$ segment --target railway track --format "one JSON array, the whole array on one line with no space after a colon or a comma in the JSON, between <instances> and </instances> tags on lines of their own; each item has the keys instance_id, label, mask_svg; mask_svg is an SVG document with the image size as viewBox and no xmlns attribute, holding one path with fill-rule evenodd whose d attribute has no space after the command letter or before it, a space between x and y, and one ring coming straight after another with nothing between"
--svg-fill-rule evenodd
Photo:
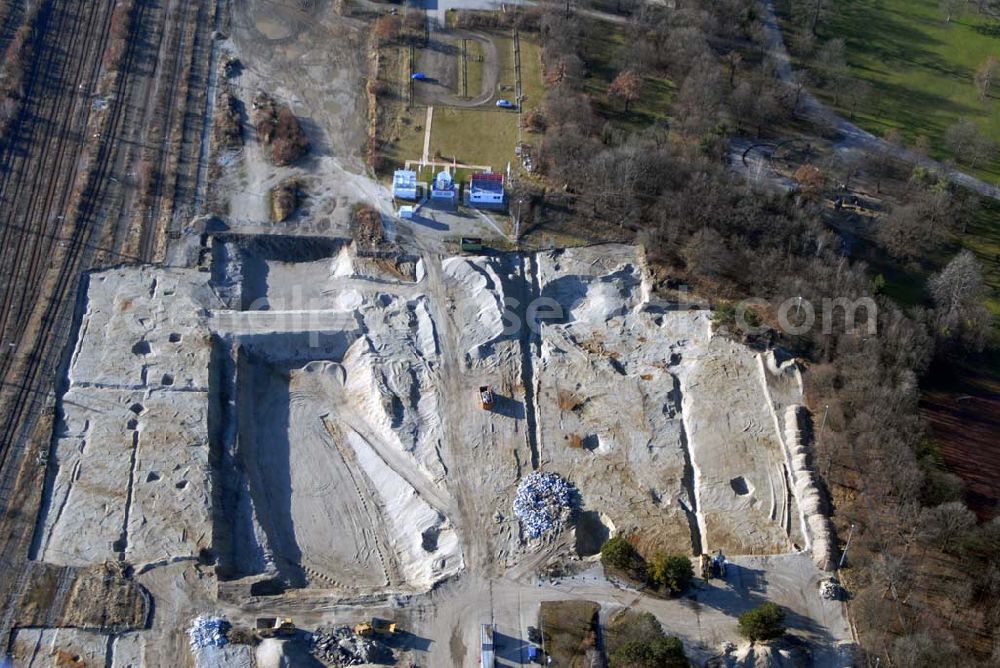
<instances>
[{"instance_id":1,"label":"railway track","mask_svg":"<svg viewBox=\"0 0 1000 668\"><path fill-rule=\"evenodd\" d=\"M173 100L179 94L183 96L185 103L179 110L172 104L167 105L167 114L163 124L164 136L158 151L155 183L140 242L139 256L142 261L149 262L155 259L159 235L168 229L178 216L192 215L196 197L197 175L200 168L202 131L204 102L198 99L204 94L208 79L208 71L197 64L210 62L211 34L216 9L214 0L202 0L195 3L182 3L183 9L193 17L181 23L178 46L175 50L173 66L170 71L166 100ZM188 40L186 26L195 26Z\"/></svg>"},{"instance_id":2,"label":"railway track","mask_svg":"<svg viewBox=\"0 0 1000 668\"><path fill-rule=\"evenodd\" d=\"M127 0L42 0L44 16L39 18L40 41L27 78L26 100L6 145L0 148L0 373L0 552L0 563L25 572L42 491L53 412L53 385L64 362L82 272L106 262L124 259L154 260L166 220L193 209L201 161L205 99L198 85L207 79L213 20L225 1L207 0L136 0L129 32L114 80L101 66L111 43L114 8ZM134 213L139 188L129 179L142 155L153 151L162 168L149 203L156 212L144 220ZM30 579L0 578L0 650L8 640L13 617ZM172 169L190 172L190 178L170 180ZM201 106L196 114L186 107Z\"/></svg>"},{"instance_id":3,"label":"railway track","mask_svg":"<svg viewBox=\"0 0 1000 668\"><path fill-rule=\"evenodd\" d=\"M121 181L136 157L135 142L144 134L141 125L157 102L149 93L151 74L147 66L136 67L142 46L156 42L156 33L174 26L182 35L204 12L208 0L178 3L185 10L172 16L152 0L138 0L116 78L101 110L92 102L110 39L113 11L118 0L47 0L38 53L31 65L27 101L16 125L16 139L0 152L4 169L0 174L0 335L0 379L0 556L0 564L19 564L29 555L45 462L30 455L46 452L51 435L52 389L63 361L65 346L71 330L80 276L99 261L123 256L117 250L127 241L133 195ZM0 621L6 622L23 595L26 583L9 578L0 584ZM175 86L201 62L171 54L169 75ZM144 259L152 258L158 231L143 230ZM165 125L161 148L165 154L171 143L173 123ZM9 626L0 629L0 644L8 642ZM170 107L186 104L189 96L178 101L168 98ZM153 37L148 43L142 40L144 32Z\"/></svg>"},{"instance_id":4,"label":"railway track","mask_svg":"<svg viewBox=\"0 0 1000 668\"><path fill-rule=\"evenodd\" d=\"M176 169L173 198L173 215L167 227L179 217L190 217L196 196L197 177L200 166L202 129L205 123L204 110L204 98L208 84L208 71L194 66L198 61L210 62L211 30L214 25L214 1L198 2L198 13L195 23L196 28L191 47L191 63L187 83L187 96L181 124L181 142Z\"/></svg>"},{"instance_id":5,"label":"railway track","mask_svg":"<svg viewBox=\"0 0 1000 668\"><path fill-rule=\"evenodd\" d=\"M106 38L97 38L88 46L86 38L103 18L104 34L110 22L111 0L102 0L93 12L62 11L50 6L40 28L47 36L67 32L73 36L61 57L41 57L45 50L41 49L32 66L26 96L29 102L39 101L39 109L30 114L25 108L12 128L15 139L4 148L3 162L9 166L0 179L0 200L4 205L0 214L0 265L4 268L3 293L0 302L0 330L4 350L0 362L0 377L5 377L13 357L10 343L18 342L24 331L26 308L37 293L37 279L42 269L40 259L52 253L52 241L38 238L30 245L31 236L17 233L15 228L53 231L60 228L71 189L56 190L62 179L72 178L76 167L67 161L69 144L75 147L74 160L82 148L82 141L65 141L61 134L83 131L89 116L87 105L80 105L81 86L88 98L96 79ZM46 94L52 88L72 87L72 94ZM40 147L38 153L31 153L34 146ZM48 50L57 51L53 43ZM27 124L27 137L22 136Z\"/></svg>"},{"instance_id":6,"label":"railway track","mask_svg":"<svg viewBox=\"0 0 1000 668\"><path fill-rule=\"evenodd\" d=\"M167 136L160 136L154 129L156 114L159 104L135 105L134 112L140 121L133 135L128 138L129 149L124 157L126 168L122 171L131 179L133 187L126 190L122 199L119 215L127 219L125 224L116 225L107 242L117 257L122 257L132 261L141 261L140 251L143 241L142 228L150 222L142 213L143 196L137 187L141 184L137 168L146 150L162 150ZM161 29L149 31L155 41L155 57L148 84L143 94L144 99L160 101L163 97L160 91L162 80L172 76L173 71L165 67L171 44L168 34L171 30L170 15L176 15L177 7L181 0L169 0L152 8L149 12L151 22ZM132 249L129 239L134 231L128 220L139 223L139 243Z\"/></svg>"},{"instance_id":7,"label":"railway track","mask_svg":"<svg viewBox=\"0 0 1000 668\"><path fill-rule=\"evenodd\" d=\"M145 213L145 223L141 229L139 257L144 263L153 260L158 232L158 224L161 213L163 196L165 191L164 184L170 151L170 139L173 129L174 104L167 104L167 114L163 123L164 133L163 141L159 148L157 164L154 172L156 179L149 208ZM174 63L168 74L168 88L163 100L169 101L174 99L180 79L185 51L185 27L183 23L178 25L179 35L177 45L173 50ZM180 3L184 11L189 11L194 4Z\"/></svg>"},{"instance_id":8,"label":"railway track","mask_svg":"<svg viewBox=\"0 0 1000 668\"><path fill-rule=\"evenodd\" d=\"M94 218L96 208L110 183L107 170L114 143L108 139L115 136L121 124L124 105L123 92L129 77L124 74L119 77L114 101L102 128L103 141L98 145L94 170L87 181L77 216L72 224L73 231L64 248L58 250L52 258L53 264L59 263L58 270L50 271L55 277L50 296L41 313L27 319L23 326L37 325L38 329L31 352L23 370L8 411L3 417L0 429L0 471L9 473L12 452L23 450L24 441L31 432L40 413L38 403L44 400L42 387L54 378L61 357L58 337L52 337L56 323L65 322L71 317L72 294L84 268L84 251L96 226ZM4 475L0 484L0 509L7 512L9 500L5 486L12 476ZM122 71L128 73L135 55L135 46L131 41L124 55ZM43 284L36 287L43 290L47 286Z\"/></svg>"},{"instance_id":9,"label":"railway track","mask_svg":"<svg viewBox=\"0 0 1000 668\"><path fill-rule=\"evenodd\" d=\"M0 307L0 330L5 344L12 338L19 342L30 322L29 315L42 287L43 279L61 250L72 257L97 247L83 231L95 225L95 203L103 202L110 187L119 182L109 177L109 167L125 104L124 88L129 78L125 73L119 79L108 116L99 134L93 171L84 183L76 185L84 192L71 236L64 238L58 231L65 226L74 181L44 176L79 169L80 139L64 141L67 131L46 133L42 140L41 154L26 178L11 181L18 172L15 166L6 172L0 182L0 198L17 202L26 197L27 207L6 207L2 218L3 236L0 240L0 257L10 269L6 273L6 288ZM103 0L99 12L63 12L55 17L57 22L46 27L64 34L68 29L74 36L68 54L81 43L89 42L86 31L97 31L105 36L93 42L72 71L72 87L88 91L81 102L78 96L55 96L50 112L64 128L86 129L91 113L88 101L101 65L100 57L107 45L114 0ZM185 67L183 34L187 25L205 20L207 2L183 3L185 13L177 28L182 38L169 78L170 84L166 99L172 100L179 81L193 69L194 59ZM141 261L153 260L158 232L159 213L165 193L161 177L142 236ZM5 464L12 428L21 418L20 410L15 409L3 417L4 434L0 437L0 468ZM174 106L169 104L160 154L164 165L169 157ZM0 365L0 377L5 377L8 389L14 383L9 373L17 356L6 350ZM126 73L132 68L138 40L130 39L120 70ZM35 358L27 378L20 378L20 394L30 390L40 366ZM141 29L149 4L139 1L133 23L134 29ZM67 270L73 282L85 266L68 266ZM47 327L33 337L37 342L45 339L51 332ZM188 141L200 138L200 131L191 128ZM65 298L64 286L60 284L55 300ZM25 212L18 225L13 219L19 211ZM57 59L44 59L52 69ZM178 197L181 186L175 185L173 196ZM28 357L37 358L37 350L32 350ZM51 316L46 314L43 326L49 323ZM190 150L197 157L200 146ZM16 407L23 406L24 401L15 401ZM192 169L199 169L195 159ZM185 191L189 200L194 195Z\"/></svg>"}]
</instances>

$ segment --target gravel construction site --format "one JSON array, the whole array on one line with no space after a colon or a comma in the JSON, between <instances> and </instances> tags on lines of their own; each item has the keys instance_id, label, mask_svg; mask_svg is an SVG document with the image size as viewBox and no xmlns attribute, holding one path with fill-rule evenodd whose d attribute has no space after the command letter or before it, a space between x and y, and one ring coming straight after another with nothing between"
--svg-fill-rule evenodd
<instances>
[{"instance_id":1,"label":"gravel construction site","mask_svg":"<svg viewBox=\"0 0 1000 668\"><path fill-rule=\"evenodd\" d=\"M594 601L602 623L622 608L652 612L700 666L739 641L735 617L767 599L785 607L789 632L809 643L813 666L847 666L853 641L843 602L818 596L836 553L811 457L813 427L799 365L776 351L752 349L714 330L711 310L654 295L643 248L623 245L457 255L454 235L500 231L500 220L466 212L437 227L394 218L391 198L362 165L366 25L321 0L293 3L259 1L148 8L168 29L155 53L190 55L127 95L192 96L157 125L126 124L88 205L120 222L100 229L110 246L97 254L95 228L82 226L52 252L60 280L40 283L53 304L34 315L39 344L3 357L4 371L35 365L27 383L3 385L12 406L4 446L4 484L5 562L24 566L2 584L10 598L0 619L9 655L17 666L212 666L351 665L364 661L431 666L479 666L481 624L495 625L498 666L528 663L528 633L545 601ZM224 57L241 59L244 68L227 83L244 103L261 87L273 90L301 118L313 150L290 166L272 166L250 131L242 148L207 153L204 122ZM701 580L681 597L663 599L605 576L597 555L604 540L626 534L642 550L698 555L722 549L731 564L725 579ZM268 191L289 177L303 179L311 194L305 206L281 225L270 221ZM349 222L355 202L379 210L391 251L375 252L350 236ZM157 182L119 195L110 174L128 174L144 143L156 146ZM378 618L396 624L392 633L355 626ZM151 193L153 203L136 216L134 204ZM34 430L45 433L31 450L23 445Z\"/></svg>"},{"instance_id":2,"label":"gravel construction site","mask_svg":"<svg viewBox=\"0 0 1000 668\"><path fill-rule=\"evenodd\" d=\"M638 543L691 554L722 548L751 586L802 610L802 634L820 637L834 655L849 635L839 601L820 601L816 591L829 550L801 501L809 492L796 488L790 431L797 430L802 381L797 367L713 334L710 312L653 299L641 249L629 245L456 257L420 252L410 272L389 276L358 256L350 240L225 235L210 238L212 269L138 266L93 273L86 278L84 309L68 372L37 537L36 558L52 564L84 567L124 559L157 604L150 629L98 649L116 665L134 655L168 657L179 666L192 661L183 633L196 614L217 613L236 625L265 612L294 614L300 625L345 622L388 609L415 638L395 651L427 665L475 665L477 622L499 621L517 639L542 600L593 595L611 609L643 596L617 588L592 570L602 540L618 532L638 536ZM574 487L570 509L533 538L511 511L520 479L535 470L558 474ZM718 610L663 619L664 627L707 656L736 635L734 620L698 635L698 614L732 616L743 606L728 582L720 593L713 584L690 600L649 600L652 610L704 605L719 596ZM85 643L86 632L18 631L13 646L21 652L49 643ZM253 665L249 647L211 653L213 665ZM487 384L495 391L495 407L484 411L477 389ZM554 567L572 576L540 579Z\"/></svg>"}]
</instances>

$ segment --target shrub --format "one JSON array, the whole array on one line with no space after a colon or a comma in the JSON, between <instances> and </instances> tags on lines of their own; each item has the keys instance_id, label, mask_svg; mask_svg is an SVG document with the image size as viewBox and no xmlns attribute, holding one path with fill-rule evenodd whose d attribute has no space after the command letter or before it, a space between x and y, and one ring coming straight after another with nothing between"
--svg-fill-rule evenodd
<instances>
[{"instance_id":1,"label":"shrub","mask_svg":"<svg viewBox=\"0 0 1000 668\"><path fill-rule=\"evenodd\" d=\"M389 44L398 40L401 32L402 24L400 17L392 15L383 15L376 20L374 26L374 32L380 44Z\"/></svg>"},{"instance_id":2,"label":"shrub","mask_svg":"<svg viewBox=\"0 0 1000 668\"><path fill-rule=\"evenodd\" d=\"M625 667L634 668L685 668L689 665L681 641L674 637L660 637L648 641L642 640L630 640L619 647L609 656L611 668Z\"/></svg>"},{"instance_id":3,"label":"shrub","mask_svg":"<svg viewBox=\"0 0 1000 668\"><path fill-rule=\"evenodd\" d=\"M660 552L653 556L648 565L648 577L651 584L665 589L672 594L677 594L686 589L694 575L693 569L690 558L682 554L667 554Z\"/></svg>"},{"instance_id":4,"label":"shrub","mask_svg":"<svg viewBox=\"0 0 1000 668\"><path fill-rule=\"evenodd\" d=\"M619 535L611 538L601 546L601 562L606 566L633 573L642 569L644 564L641 556L632 544L625 538Z\"/></svg>"},{"instance_id":5,"label":"shrub","mask_svg":"<svg viewBox=\"0 0 1000 668\"><path fill-rule=\"evenodd\" d=\"M539 110L531 110L525 114L522 123L523 127L531 131L540 133L545 131L547 124L545 117Z\"/></svg>"},{"instance_id":6,"label":"shrub","mask_svg":"<svg viewBox=\"0 0 1000 668\"><path fill-rule=\"evenodd\" d=\"M309 142L298 120L289 107L283 105L278 111L272 148L272 156L274 164L281 166L287 165L305 155L309 149Z\"/></svg>"},{"instance_id":7,"label":"shrub","mask_svg":"<svg viewBox=\"0 0 1000 668\"><path fill-rule=\"evenodd\" d=\"M767 602L754 609L741 614L738 619L739 631L741 635L752 642L757 641L764 641L780 637L785 633L784 621L785 613L776 603Z\"/></svg>"}]
</instances>

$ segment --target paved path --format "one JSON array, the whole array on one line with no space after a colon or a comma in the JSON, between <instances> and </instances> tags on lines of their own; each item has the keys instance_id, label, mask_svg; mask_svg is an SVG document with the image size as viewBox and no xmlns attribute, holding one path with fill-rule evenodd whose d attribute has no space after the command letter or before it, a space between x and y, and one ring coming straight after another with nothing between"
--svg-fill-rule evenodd
<instances>
[{"instance_id":1,"label":"paved path","mask_svg":"<svg viewBox=\"0 0 1000 668\"><path fill-rule=\"evenodd\" d=\"M433 119L433 106L428 106L426 116L425 129L422 158L422 164L426 164L429 160L429 155L432 123Z\"/></svg>"},{"instance_id":2,"label":"paved path","mask_svg":"<svg viewBox=\"0 0 1000 668\"><path fill-rule=\"evenodd\" d=\"M1000 187L986 182L908 149L893 145L851 123L826 106L807 90L803 89L800 100L800 112L812 122L831 126L845 137L835 147L839 150L873 150L885 152L897 159L929 168L948 176L951 180L984 196L1000 200ZM798 77L791 67L790 57L780 31L772 0L767 0L764 4L765 9L764 24L764 36L769 50L777 65L777 75L782 81L794 85L798 83Z\"/></svg>"}]
</instances>

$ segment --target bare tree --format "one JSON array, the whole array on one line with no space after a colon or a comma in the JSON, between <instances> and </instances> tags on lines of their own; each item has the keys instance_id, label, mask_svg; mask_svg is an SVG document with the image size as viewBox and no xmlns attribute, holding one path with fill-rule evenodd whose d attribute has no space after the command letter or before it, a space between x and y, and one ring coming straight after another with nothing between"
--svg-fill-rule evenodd
<instances>
[{"instance_id":1,"label":"bare tree","mask_svg":"<svg viewBox=\"0 0 1000 668\"><path fill-rule=\"evenodd\" d=\"M991 160L997 147L990 139L981 133L974 122L968 119L963 119L946 129L944 136L945 144L958 160L964 162L974 169L976 165Z\"/></svg>"},{"instance_id":2,"label":"bare tree","mask_svg":"<svg viewBox=\"0 0 1000 668\"><path fill-rule=\"evenodd\" d=\"M902 137L900 131L896 128L889 128L884 135L884 140L890 146L887 149L875 148L868 151L866 155L872 172L876 179L876 192L880 194L881 190L882 180L892 174L894 164L894 160L892 150L898 148L902 147Z\"/></svg>"},{"instance_id":3,"label":"bare tree","mask_svg":"<svg viewBox=\"0 0 1000 668\"><path fill-rule=\"evenodd\" d=\"M822 75L824 85L834 92L834 105L839 104L839 98L844 85L848 79L848 67L846 59L845 43L843 39L838 38L827 41L816 54L816 65Z\"/></svg>"},{"instance_id":4,"label":"bare tree","mask_svg":"<svg viewBox=\"0 0 1000 668\"><path fill-rule=\"evenodd\" d=\"M675 101L676 116L683 120L679 123L689 135L695 136L704 134L714 127L718 119L725 85L721 69L712 59L702 58L692 67L682 84Z\"/></svg>"},{"instance_id":5,"label":"bare tree","mask_svg":"<svg viewBox=\"0 0 1000 668\"><path fill-rule=\"evenodd\" d=\"M895 208L882 220L877 233L878 241L892 255L898 258L916 258L939 246L945 238L945 229L937 223L926 207L916 202L910 202Z\"/></svg>"},{"instance_id":6,"label":"bare tree","mask_svg":"<svg viewBox=\"0 0 1000 668\"><path fill-rule=\"evenodd\" d=\"M988 97L998 69L998 61L995 56L991 55L978 67L975 77L975 83L979 92L981 101L985 101Z\"/></svg>"},{"instance_id":7,"label":"bare tree","mask_svg":"<svg viewBox=\"0 0 1000 668\"><path fill-rule=\"evenodd\" d=\"M867 81L861 80L852 80L847 90L847 98L846 102L850 112L850 119L853 121L859 110L867 104L872 97L873 93L873 87Z\"/></svg>"},{"instance_id":8,"label":"bare tree","mask_svg":"<svg viewBox=\"0 0 1000 668\"><path fill-rule=\"evenodd\" d=\"M722 60L728 68L729 85L731 89L734 84L734 80L736 72L742 60L742 56L739 51L733 50L722 57Z\"/></svg>"},{"instance_id":9,"label":"bare tree","mask_svg":"<svg viewBox=\"0 0 1000 668\"><path fill-rule=\"evenodd\" d=\"M706 228L696 232L682 250L682 256L689 270L696 273L711 277L721 277L727 274L733 266L733 255L720 234L711 228Z\"/></svg>"},{"instance_id":10,"label":"bare tree","mask_svg":"<svg viewBox=\"0 0 1000 668\"><path fill-rule=\"evenodd\" d=\"M974 513L962 502L956 500L925 509L921 513L919 519L919 530L923 538L945 549L950 548L960 536L977 525Z\"/></svg>"},{"instance_id":11,"label":"bare tree","mask_svg":"<svg viewBox=\"0 0 1000 668\"><path fill-rule=\"evenodd\" d=\"M814 35L818 35L818 28L820 21L824 14L826 6L826 0L813 0L813 4L810 23L810 32Z\"/></svg>"},{"instance_id":12,"label":"bare tree","mask_svg":"<svg viewBox=\"0 0 1000 668\"><path fill-rule=\"evenodd\" d=\"M735 87L729 99L729 106L738 129L742 129L744 121L748 121L752 119L755 114L756 97L757 95L749 81L743 80Z\"/></svg>"},{"instance_id":13,"label":"bare tree","mask_svg":"<svg viewBox=\"0 0 1000 668\"><path fill-rule=\"evenodd\" d=\"M374 32L380 44L389 44L395 42L399 37L401 32L402 22L399 16L389 15L382 15L374 22Z\"/></svg>"},{"instance_id":14,"label":"bare tree","mask_svg":"<svg viewBox=\"0 0 1000 668\"><path fill-rule=\"evenodd\" d=\"M940 6L941 10L945 15L945 22L951 22L955 14L957 14L962 8L966 0L940 0Z\"/></svg>"},{"instance_id":15,"label":"bare tree","mask_svg":"<svg viewBox=\"0 0 1000 668\"><path fill-rule=\"evenodd\" d=\"M914 139L912 150L919 155L926 157L930 154L931 145L930 140L927 135L921 134Z\"/></svg>"},{"instance_id":16,"label":"bare tree","mask_svg":"<svg viewBox=\"0 0 1000 668\"><path fill-rule=\"evenodd\" d=\"M607 92L609 98L615 98L623 100L625 113L628 112L630 103L639 99L641 95L642 81L640 77L634 72L630 70L624 70L616 76L609 86Z\"/></svg>"},{"instance_id":17,"label":"bare tree","mask_svg":"<svg viewBox=\"0 0 1000 668\"><path fill-rule=\"evenodd\" d=\"M899 636L893 644L893 654L896 665L912 668L933 668L937 666L957 665L961 663L961 654L952 640L933 636L926 633L918 632L903 636Z\"/></svg>"},{"instance_id":18,"label":"bare tree","mask_svg":"<svg viewBox=\"0 0 1000 668\"><path fill-rule=\"evenodd\" d=\"M992 326L992 318L984 302L987 290L982 274L982 267L970 250L964 250L954 257L942 271L929 280L929 289L935 304L934 323L938 336L950 349L982 351Z\"/></svg>"}]
</instances>

